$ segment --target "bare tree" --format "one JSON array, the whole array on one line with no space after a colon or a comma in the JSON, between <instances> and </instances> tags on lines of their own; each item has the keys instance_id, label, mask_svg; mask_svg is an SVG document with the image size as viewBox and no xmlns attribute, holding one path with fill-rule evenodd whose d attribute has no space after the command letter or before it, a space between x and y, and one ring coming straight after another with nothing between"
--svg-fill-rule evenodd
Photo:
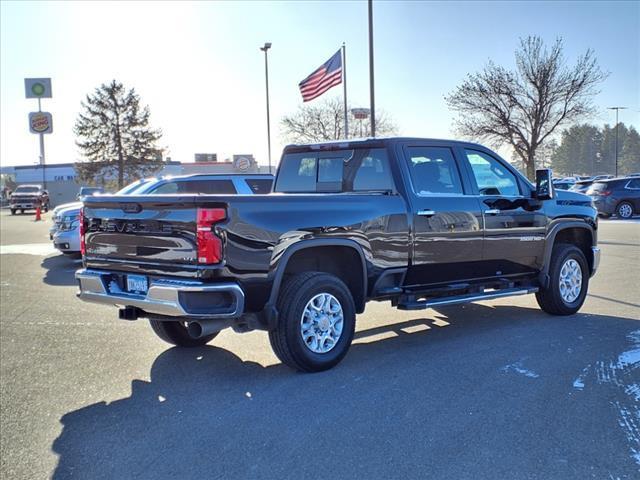
<instances>
[{"instance_id":1,"label":"bare tree","mask_svg":"<svg viewBox=\"0 0 640 480\"><path fill-rule=\"evenodd\" d=\"M525 168L527 176L532 180L535 175L536 150L562 125L594 113L593 98L598 92L596 86L608 76L599 67L593 51L589 49L579 58L573 67L568 67L564 57L562 39L557 39L549 51L540 37L531 36L520 40L520 45L515 54L517 68L514 72L490 62L480 73L472 74L445 99L450 108L460 114L455 123L459 134L477 139L490 141L494 146L511 145Z\"/></svg>"},{"instance_id":2,"label":"bare tree","mask_svg":"<svg viewBox=\"0 0 640 480\"><path fill-rule=\"evenodd\" d=\"M306 104L301 106L293 115L283 117L280 122L283 137L286 141L294 143L310 143L331 140L345 139L344 130L344 110L342 101L337 98L332 98L313 105ZM397 135L397 128L391 119L386 113L376 110L376 135L381 136ZM370 119L363 120L361 126L359 121L352 118L350 120L349 138L356 138L369 135L370 129Z\"/></svg>"}]
</instances>

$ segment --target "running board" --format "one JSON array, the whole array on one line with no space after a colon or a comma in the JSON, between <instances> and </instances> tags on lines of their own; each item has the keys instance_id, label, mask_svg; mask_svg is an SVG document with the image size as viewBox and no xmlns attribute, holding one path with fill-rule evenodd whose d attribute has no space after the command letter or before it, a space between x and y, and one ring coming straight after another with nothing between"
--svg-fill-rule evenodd
<instances>
[{"instance_id":1,"label":"running board","mask_svg":"<svg viewBox=\"0 0 640 480\"><path fill-rule=\"evenodd\" d=\"M445 297L438 297L419 301L417 300L405 302L400 301L396 307L400 310L418 310L430 308L438 306L462 304L477 301L481 301L504 297L523 295L534 293L538 291L538 287L528 287L526 288L516 288L504 289L480 293L474 293L462 295Z\"/></svg>"}]
</instances>

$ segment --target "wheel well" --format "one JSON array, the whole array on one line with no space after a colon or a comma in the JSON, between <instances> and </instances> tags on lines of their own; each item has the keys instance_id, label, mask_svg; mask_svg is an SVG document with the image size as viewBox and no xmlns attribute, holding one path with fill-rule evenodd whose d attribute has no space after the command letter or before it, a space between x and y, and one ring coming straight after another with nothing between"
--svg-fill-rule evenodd
<instances>
[{"instance_id":1,"label":"wheel well","mask_svg":"<svg viewBox=\"0 0 640 480\"><path fill-rule=\"evenodd\" d=\"M583 253L588 262L590 270L591 272L593 269L593 253L591 248L593 245L592 233L588 230L584 228L568 228L560 231L555 238L554 245L561 243L571 244L577 246Z\"/></svg>"},{"instance_id":2,"label":"wheel well","mask_svg":"<svg viewBox=\"0 0 640 480\"><path fill-rule=\"evenodd\" d=\"M343 246L317 246L303 249L294 253L287 263L283 278L283 282L290 276L299 273L314 271L330 273L338 277L345 282L353 297L357 313L364 311L365 297L366 297L361 256L354 248Z\"/></svg>"}]
</instances>

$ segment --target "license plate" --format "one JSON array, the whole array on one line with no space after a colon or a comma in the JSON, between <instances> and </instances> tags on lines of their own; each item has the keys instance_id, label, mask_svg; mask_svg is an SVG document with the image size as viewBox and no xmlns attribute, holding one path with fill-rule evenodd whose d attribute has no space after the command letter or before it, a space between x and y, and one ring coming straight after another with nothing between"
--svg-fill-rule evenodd
<instances>
[{"instance_id":1,"label":"license plate","mask_svg":"<svg viewBox=\"0 0 640 480\"><path fill-rule=\"evenodd\" d=\"M127 290L130 292L142 293L146 293L148 289L148 282L146 276L134 275L127 275Z\"/></svg>"}]
</instances>

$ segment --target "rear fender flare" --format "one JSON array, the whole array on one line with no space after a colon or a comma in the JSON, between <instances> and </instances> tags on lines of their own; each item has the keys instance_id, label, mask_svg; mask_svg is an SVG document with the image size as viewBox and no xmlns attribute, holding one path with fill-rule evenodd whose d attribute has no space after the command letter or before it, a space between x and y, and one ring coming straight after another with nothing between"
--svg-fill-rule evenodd
<instances>
[{"instance_id":1,"label":"rear fender flare","mask_svg":"<svg viewBox=\"0 0 640 480\"><path fill-rule=\"evenodd\" d=\"M287 248L279 260L276 269L274 270L271 291L269 298L265 307L265 312L267 316L267 322L270 327L275 325L277 318L276 304L283 278L289 261L294 254L305 249L319 247L347 247L356 251L360 259L362 274L362 283L363 287L362 298L362 302L356 305L356 311L359 312L363 311L367 296L367 270L365 256L361 246L353 240L343 239L313 239L301 241Z\"/></svg>"}]
</instances>

